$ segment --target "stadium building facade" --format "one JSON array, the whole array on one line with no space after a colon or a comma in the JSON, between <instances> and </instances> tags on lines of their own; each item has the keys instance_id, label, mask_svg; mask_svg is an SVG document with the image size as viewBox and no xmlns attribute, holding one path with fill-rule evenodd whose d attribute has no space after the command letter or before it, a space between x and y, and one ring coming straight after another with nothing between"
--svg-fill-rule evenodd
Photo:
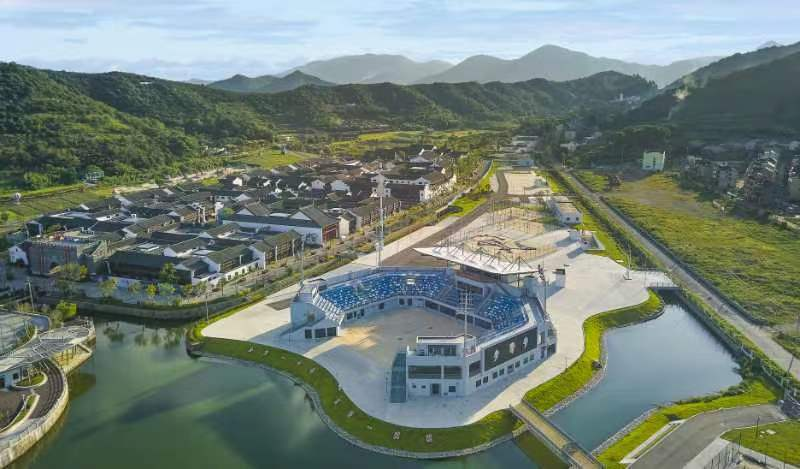
<instances>
[{"instance_id":1,"label":"stadium building facade","mask_svg":"<svg viewBox=\"0 0 800 469\"><path fill-rule=\"evenodd\" d=\"M398 353L391 368L389 390L390 402L404 402L410 397L435 396L466 396L510 375L526 372L556 352L556 332L537 296L542 287L534 276L524 277L521 289L488 276L477 275L472 268L469 272L446 268L383 267L367 269L328 279L318 279L305 283L291 304L292 338L300 340L318 340L340 335L348 325L369 316L398 309L417 308L445 315L464 324L464 333L445 336L418 336L414 345Z\"/></svg>"}]
</instances>

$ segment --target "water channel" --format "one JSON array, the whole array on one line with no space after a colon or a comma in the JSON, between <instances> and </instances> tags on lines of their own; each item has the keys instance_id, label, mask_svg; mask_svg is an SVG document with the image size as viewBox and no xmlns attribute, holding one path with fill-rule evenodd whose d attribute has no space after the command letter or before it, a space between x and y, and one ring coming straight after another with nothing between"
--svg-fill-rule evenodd
<instances>
[{"instance_id":1,"label":"water channel","mask_svg":"<svg viewBox=\"0 0 800 469\"><path fill-rule=\"evenodd\" d=\"M184 325L169 326L96 318L98 334L96 354L79 372L70 378L72 398L67 414L47 437L11 467L18 468L214 468L307 467L470 468L535 467L513 442L474 456L444 461L414 461L379 455L353 447L327 429L311 407L302 390L281 377L263 370L188 358L183 348ZM591 449L653 405L716 391L739 382L732 355L681 306L674 303L655 321L609 332L607 339L609 363L605 378L590 391L554 416L555 421Z\"/></svg>"}]
</instances>

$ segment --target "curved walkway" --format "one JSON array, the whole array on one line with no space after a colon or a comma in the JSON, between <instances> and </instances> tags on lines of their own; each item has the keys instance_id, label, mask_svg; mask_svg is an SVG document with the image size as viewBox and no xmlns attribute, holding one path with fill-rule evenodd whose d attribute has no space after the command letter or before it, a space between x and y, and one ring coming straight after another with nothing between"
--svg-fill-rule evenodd
<instances>
[{"instance_id":1,"label":"curved walkway","mask_svg":"<svg viewBox=\"0 0 800 469\"><path fill-rule=\"evenodd\" d=\"M628 467L632 469L682 468L699 454L718 437L729 430L756 425L757 421L763 424L778 422L787 419L776 405L768 404L755 406L727 409L700 414L688 419L665 437L657 444Z\"/></svg>"}]
</instances>

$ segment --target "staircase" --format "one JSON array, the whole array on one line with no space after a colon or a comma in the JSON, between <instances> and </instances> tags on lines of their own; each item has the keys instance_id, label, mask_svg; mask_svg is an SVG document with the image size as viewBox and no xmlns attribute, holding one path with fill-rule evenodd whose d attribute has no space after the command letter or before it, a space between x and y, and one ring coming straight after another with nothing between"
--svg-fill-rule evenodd
<instances>
[{"instance_id":1,"label":"staircase","mask_svg":"<svg viewBox=\"0 0 800 469\"><path fill-rule=\"evenodd\" d=\"M402 403L406 402L407 398L406 367L406 353L404 351L397 354L393 362L391 374L390 391L390 403Z\"/></svg>"}]
</instances>

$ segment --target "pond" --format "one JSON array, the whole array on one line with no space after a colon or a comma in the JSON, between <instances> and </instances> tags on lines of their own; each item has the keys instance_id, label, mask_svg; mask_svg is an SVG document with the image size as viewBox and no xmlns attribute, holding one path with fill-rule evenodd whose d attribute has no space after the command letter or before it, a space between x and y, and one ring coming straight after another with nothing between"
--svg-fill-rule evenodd
<instances>
[{"instance_id":1,"label":"pond","mask_svg":"<svg viewBox=\"0 0 800 469\"><path fill-rule=\"evenodd\" d=\"M72 399L65 418L40 444L14 464L15 468L74 468L97 467L134 468L198 468L315 467L466 468L535 467L514 443L503 444L478 455L444 461L414 461L379 455L350 445L330 431L315 414L302 389L283 378L260 369L188 358L183 348L184 325L168 326L97 318L98 337L96 355L71 378ZM662 317L648 323L610 332L607 340L609 364L605 378L593 389L554 416L557 422L591 449L652 405L716 391L739 381L731 355L680 305L670 305Z\"/></svg>"}]
</instances>

